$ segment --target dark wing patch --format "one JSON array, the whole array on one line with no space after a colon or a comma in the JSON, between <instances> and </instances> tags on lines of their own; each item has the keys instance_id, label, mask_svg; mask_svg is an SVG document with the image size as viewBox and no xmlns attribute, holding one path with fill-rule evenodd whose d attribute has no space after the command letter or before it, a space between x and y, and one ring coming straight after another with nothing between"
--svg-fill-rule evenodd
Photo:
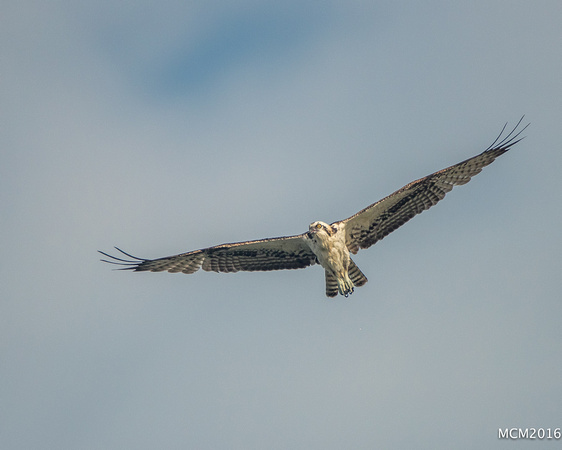
<instances>
[{"instance_id":1,"label":"dark wing patch","mask_svg":"<svg viewBox=\"0 0 562 450\"><path fill-rule=\"evenodd\" d=\"M367 248L379 241L418 214L434 205L444 198L447 192L451 191L454 186L468 183L473 176L481 172L482 168L490 164L499 156L506 152L523 138L518 138L527 126L515 133L523 119L522 117L515 127L506 137L502 138L505 126L499 136L489 148L481 154L413 182L407 185L385 198L371 205L349 218L339 222L345 224L346 230L346 243L349 250L355 254L361 248Z\"/></svg>"},{"instance_id":2,"label":"dark wing patch","mask_svg":"<svg viewBox=\"0 0 562 450\"><path fill-rule=\"evenodd\" d=\"M100 253L111 259L101 261L124 266L122 270L147 271L157 272L164 271L175 273L180 272L188 274L194 273L201 268L206 271L223 272L254 271L264 271L305 268L316 263L316 257L304 240L304 235L283 237L220 245L172 256L152 260L135 257L117 248L116 249L131 259L122 259L100 251Z\"/></svg>"}]
</instances>

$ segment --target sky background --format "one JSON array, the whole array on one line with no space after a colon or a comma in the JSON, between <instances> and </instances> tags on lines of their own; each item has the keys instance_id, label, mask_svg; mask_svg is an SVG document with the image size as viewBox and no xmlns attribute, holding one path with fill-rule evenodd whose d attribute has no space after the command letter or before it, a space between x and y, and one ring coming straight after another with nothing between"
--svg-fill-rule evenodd
<instances>
[{"instance_id":1,"label":"sky background","mask_svg":"<svg viewBox=\"0 0 562 450\"><path fill-rule=\"evenodd\" d=\"M528 448L530 442L500 442L498 427L562 427L562 241L561 237L562 7L561 1L244 1L20 1L0 6L0 349L0 442L4 449L219 449ZM113 244L144 258L156 258L222 243L302 233L314 220L340 221L411 181L480 153L493 141L506 121L512 126L525 114L526 138L469 183L354 259L370 281L350 298L326 299L321 267L295 271L227 274L199 272L193 275L118 272L99 262L98 250L111 251ZM558 444L544 440L539 447L552 448Z\"/></svg>"}]
</instances>

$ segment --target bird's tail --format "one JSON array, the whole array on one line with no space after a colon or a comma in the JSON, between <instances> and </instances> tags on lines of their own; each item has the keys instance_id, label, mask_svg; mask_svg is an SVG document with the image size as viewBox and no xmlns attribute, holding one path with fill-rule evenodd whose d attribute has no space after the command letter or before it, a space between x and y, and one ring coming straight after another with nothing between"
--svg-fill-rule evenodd
<instances>
[{"instance_id":1,"label":"bird's tail","mask_svg":"<svg viewBox=\"0 0 562 450\"><path fill-rule=\"evenodd\" d=\"M353 261L354 260L350 260L349 268L348 270L349 276L355 286L358 287L362 286L367 283L368 279L367 278L356 265Z\"/></svg>"},{"instance_id":2,"label":"bird's tail","mask_svg":"<svg viewBox=\"0 0 562 450\"><path fill-rule=\"evenodd\" d=\"M336 277L332 273L327 270L325 271L326 287L326 296L330 297L334 297L337 296L338 292L338 286Z\"/></svg>"}]
</instances>

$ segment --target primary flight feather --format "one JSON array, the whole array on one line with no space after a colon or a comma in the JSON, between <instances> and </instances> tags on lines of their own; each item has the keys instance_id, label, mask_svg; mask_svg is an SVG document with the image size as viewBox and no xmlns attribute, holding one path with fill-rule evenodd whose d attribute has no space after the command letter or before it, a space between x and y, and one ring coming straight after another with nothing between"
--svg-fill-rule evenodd
<instances>
[{"instance_id":1,"label":"primary flight feather","mask_svg":"<svg viewBox=\"0 0 562 450\"><path fill-rule=\"evenodd\" d=\"M522 117L513 130L502 138L506 126L491 146L479 155L410 183L397 191L346 219L329 224L319 221L311 223L308 231L299 235L265 239L220 245L153 260L135 257L115 247L130 260L99 252L110 259L101 261L124 266L126 270L159 272L164 271L191 274L200 269L217 272L264 271L304 268L318 263L325 269L326 295L330 298L340 294L346 297L357 287L364 285L367 279L350 257L350 253L355 254L361 249L366 249L380 240L418 214L439 202L454 186L468 183L471 178L521 140L520 135L527 126L516 132L523 119Z\"/></svg>"}]
</instances>

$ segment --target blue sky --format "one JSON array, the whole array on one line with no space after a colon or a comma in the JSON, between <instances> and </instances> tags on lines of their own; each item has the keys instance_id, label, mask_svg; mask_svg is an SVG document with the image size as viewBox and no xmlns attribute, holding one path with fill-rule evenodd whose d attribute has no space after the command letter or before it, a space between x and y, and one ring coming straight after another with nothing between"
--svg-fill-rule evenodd
<instances>
[{"instance_id":1,"label":"blue sky","mask_svg":"<svg viewBox=\"0 0 562 450\"><path fill-rule=\"evenodd\" d=\"M0 436L5 448L115 449L128 448L329 449L499 447L498 427L562 427L562 377L560 193L562 97L562 43L560 2L282 2L247 1L61 2L11 2L0 14L0 132L1 282ZM302 233L314 219L329 222L345 218L411 181L479 153L491 143L506 121L514 125L524 113L528 137L464 187L354 259L370 281L349 299L326 299L322 269L261 273L136 274L113 271L99 261L97 250L110 251L113 245L150 259L221 243Z\"/></svg>"}]
</instances>

